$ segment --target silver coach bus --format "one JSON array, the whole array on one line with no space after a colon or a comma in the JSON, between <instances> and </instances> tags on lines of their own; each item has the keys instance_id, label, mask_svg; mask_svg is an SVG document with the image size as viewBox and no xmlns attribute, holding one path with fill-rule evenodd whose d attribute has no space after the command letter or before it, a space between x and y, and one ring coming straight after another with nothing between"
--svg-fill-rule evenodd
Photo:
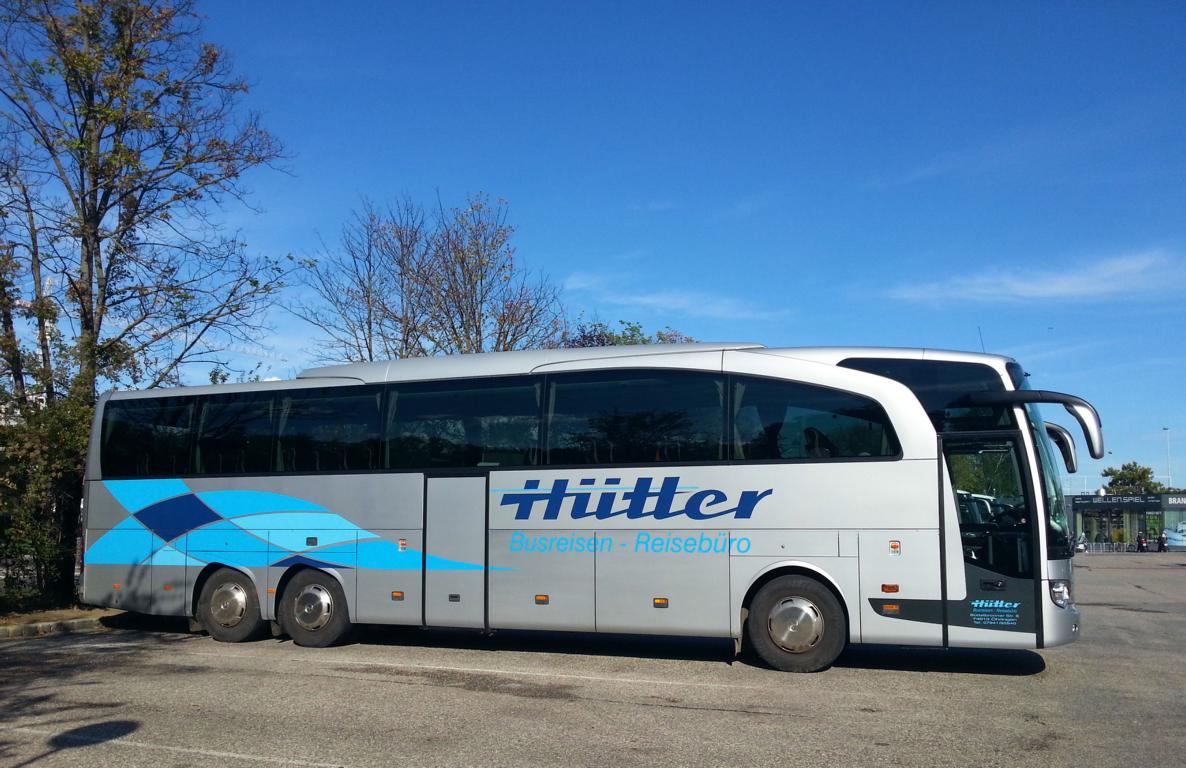
<instances>
[{"instance_id":1,"label":"silver coach bus","mask_svg":"<svg viewBox=\"0 0 1186 768\"><path fill-rule=\"evenodd\" d=\"M271 621L300 645L325 646L341 640L355 623L498 629L535 629L732 637L778 669L807 672L828 666L849 642L1036 649L1074 641L1080 621L1071 593L1072 542L1054 452L1074 471L1074 445L1066 429L1042 423L1036 403L1061 403L1079 421L1093 457L1103 454L1099 418L1089 404L1075 397L1030 389L1017 362L998 356L938 351L852 348L774 349L740 342L497 353L344 365L308 370L291 381L110 393L96 411L87 467L82 602L153 614L194 616L217 641L242 641L259 636Z\"/></svg>"}]
</instances>

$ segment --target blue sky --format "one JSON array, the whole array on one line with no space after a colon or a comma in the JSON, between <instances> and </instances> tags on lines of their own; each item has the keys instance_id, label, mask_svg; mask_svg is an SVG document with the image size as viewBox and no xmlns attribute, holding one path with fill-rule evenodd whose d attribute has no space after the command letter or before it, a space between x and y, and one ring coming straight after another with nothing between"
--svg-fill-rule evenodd
<instances>
[{"instance_id":1,"label":"blue sky","mask_svg":"<svg viewBox=\"0 0 1186 768\"><path fill-rule=\"evenodd\" d=\"M1186 97L1186 5L1175 3L722 4L378 3L337 14L325 3L206 3L206 37L226 47L254 87L247 101L289 148L288 173L260 172L248 178L259 213L228 209L225 219L263 253L310 255L335 233L361 198L457 202L477 190L508 200L519 258L564 285L567 304L589 316L673 327L705 340L755 340L771 345L865 344L980 349L1016 355L1039 387L1084 394L1100 408L1112 457L1085 465L1072 487L1093 487L1103 465L1135 459L1167 474L1164 426L1169 426L1176 484L1186 485ZM271 375L288 376L306 365L310 330L279 314L276 335L260 354Z\"/></svg>"}]
</instances>

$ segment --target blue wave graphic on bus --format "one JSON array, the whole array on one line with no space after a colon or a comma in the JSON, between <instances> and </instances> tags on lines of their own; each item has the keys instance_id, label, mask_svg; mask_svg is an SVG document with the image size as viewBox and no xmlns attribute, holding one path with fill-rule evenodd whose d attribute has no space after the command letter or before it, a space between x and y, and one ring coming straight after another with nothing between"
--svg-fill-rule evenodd
<instances>
[{"instance_id":1,"label":"blue wave graphic on bus","mask_svg":"<svg viewBox=\"0 0 1186 768\"><path fill-rule=\"evenodd\" d=\"M773 494L773 489L741 491L734 501L726 491L681 484L679 476L668 476L661 479L646 477L635 479L633 486L621 486L621 478L608 478L600 482L594 478L582 478L574 484L564 478L552 480L550 488L541 488L541 480L527 480L521 488L491 489L495 493L502 493L500 506L515 507L515 520L530 520L536 508L542 508L541 520L558 520L564 511L570 519L594 518L601 520L623 517L629 519L652 518L660 520L681 516L698 521L729 516L739 519L749 519L760 501Z\"/></svg>"},{"instance_id":2,"label":"blue wave graphic on bus","mask_svg":"<svg viewBox=\"0 0 1186 768\"><path fill-rule=\"evenodd\" d=\"M221 490L193 492L181 479L104 481L103 485L128 513L128 517L97 539L84 553L85 564L202 566L212 561L242 567L287 567L299 564L326 568L402 570L483 570L484 564L449 560L396 544L358 526L333 511L305 499L272 492L248 490Z\"/></svg>"}]
</instances>

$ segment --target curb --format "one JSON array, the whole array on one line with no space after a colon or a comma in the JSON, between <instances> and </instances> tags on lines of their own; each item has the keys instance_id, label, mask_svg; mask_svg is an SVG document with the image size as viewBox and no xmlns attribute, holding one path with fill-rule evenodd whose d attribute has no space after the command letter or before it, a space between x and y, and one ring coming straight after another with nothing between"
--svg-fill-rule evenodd
<instances>
[{"instance_id":1,"label":"curb","mask_svg":"<svg viewBox=\"0 0 1186 768\"><path fill-rule=\"evenodd\" d=\"M95 630L102 627L100 616L65 620L0 626L0 639L26 638Z\"/></svg>"}]
</instances>

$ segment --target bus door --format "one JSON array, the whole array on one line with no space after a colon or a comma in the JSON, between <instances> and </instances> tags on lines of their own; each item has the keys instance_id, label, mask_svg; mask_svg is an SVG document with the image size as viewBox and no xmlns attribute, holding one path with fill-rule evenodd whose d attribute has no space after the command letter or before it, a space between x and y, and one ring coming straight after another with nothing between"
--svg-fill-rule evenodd
<instances>
[{"instance_id":1,"label":"bus door","mask_svg":"<svg viewBox=\"0 0 1186 768\"><path fill-rule=\"evenodd\" d=\"M967 593L963 600L951 599L947 605L948 640L951 646L998 647L1034 647L1038 633L1037 598L1038 592L1037 527L1039 522L1019 435L1007 432L945 434L941 441L952 492L946 503L948 525L954 515L959 527L961 552L947 552L947 558L960 557L963 561L964 589L949 583L948 594Z\"/></svg>"},{"instance_id":2,"label":"bus door","mask_svg":"<svg viewBox=\"0 0 1186 768\"><path fill-rule=\"evenodd\" d=\"M487 474L425 476L424 623L429 626L478 628L486 627L486 580Z\"/></svg>"}]
</instances>

